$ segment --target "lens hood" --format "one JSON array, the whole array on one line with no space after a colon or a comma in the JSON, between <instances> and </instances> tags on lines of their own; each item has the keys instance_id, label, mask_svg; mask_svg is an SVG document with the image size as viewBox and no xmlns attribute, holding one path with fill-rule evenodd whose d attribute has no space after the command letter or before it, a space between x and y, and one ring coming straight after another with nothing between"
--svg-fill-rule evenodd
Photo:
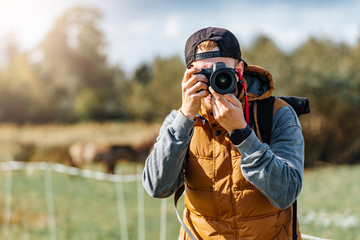
<instances>
[{"instance_id":1,"label":"lens hood","mask_svg":"<svg viewBox=\"0 0 360 240\"><path fill-rule=\"evenodd\" d=\"M209 80L210 84L216 93L222 94L235 93L236 89L237 82L235 70L231 68L227 68L224 62L218 62L214 64L213 68L213 72L211 75Z\"/></svg>"}]
</instances>

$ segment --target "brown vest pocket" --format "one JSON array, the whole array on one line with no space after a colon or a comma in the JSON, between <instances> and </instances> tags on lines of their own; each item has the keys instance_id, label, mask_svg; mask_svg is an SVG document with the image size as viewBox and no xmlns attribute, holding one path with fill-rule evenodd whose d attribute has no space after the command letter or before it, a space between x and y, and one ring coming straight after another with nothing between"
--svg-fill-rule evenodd
<instances>
[{"instance_id":1,"label":"brown vest pocket","mask_svg":"<svg viewBox=\"0 0 360 240\"><path fill-rule=\"evenodd\" d=\"M214 204L214 198L213 191L211 190L203 190L193 189L187 185L186 188L185 203L188 209L193 213L197 215L200 215L209 218L215 218L217 217Z\"/></svg>"}]
</instances>

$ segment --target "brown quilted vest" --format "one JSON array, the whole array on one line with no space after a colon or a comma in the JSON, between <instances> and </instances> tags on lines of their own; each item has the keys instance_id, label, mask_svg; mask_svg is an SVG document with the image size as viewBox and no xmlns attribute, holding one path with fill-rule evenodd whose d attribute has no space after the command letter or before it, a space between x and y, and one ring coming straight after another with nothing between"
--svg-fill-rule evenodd
<instances>
[{"instance_id":1,"label":"brown quilted vest","mask_svg":"<svg viewBox=\"0 0 360 240\"><path fill-rule=\"evenodd\" d=\"M227 131L219 125L211 114L201 108L200 115L207 120L195 124L194 132L189 149L189 155L185 172L186 183L185 188L185 206L183 220L193 234L199 239L257 239L261 240L272 239L292 239L292 207L282 210L274 207L266 197L254 186L243 177L240 166L241 162L241 156L238 150L230 141L227 136ZM274 88L271 75L260 67L249 66L244 71L257 71L269 79L270 89L260 96L249 94L249 102L270 97ZM179 239L190 239L182 227ZM274 109L286 105L276 100ZM298 240L301 236L298 232ZM243 92L239 99L243 97Z\"/></svg>"}]
</instances>

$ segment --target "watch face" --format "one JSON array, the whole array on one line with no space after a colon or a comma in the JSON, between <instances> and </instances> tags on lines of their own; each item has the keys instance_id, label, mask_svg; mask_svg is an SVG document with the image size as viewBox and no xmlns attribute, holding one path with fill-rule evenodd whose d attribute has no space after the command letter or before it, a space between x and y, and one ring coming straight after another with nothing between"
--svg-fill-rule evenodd
<instances>
[{"instance_id":1,"label":"watch face","mask_svg":"<svg viewBox=\"0 0 360 240\"><path fill-rule=\"evenodd\" d=\"M244 136L242 132L240 131L242 130L237 130L233 132L232 131L230 138L231 141L236 145L240 144L244 139Z\"/></svg>"},{"instance_id":2,"label":"watch face","mask_svg":"<svg viewBox=\"0 0 360 240\"><path fill-rule=\"evenodd\" d=\"M229 137L233 144L237 145L244 141L251 133L251 129L247 126L245 129L241 129L235 130L230 134L230 137Z\"/></svg>"}]
</instances>

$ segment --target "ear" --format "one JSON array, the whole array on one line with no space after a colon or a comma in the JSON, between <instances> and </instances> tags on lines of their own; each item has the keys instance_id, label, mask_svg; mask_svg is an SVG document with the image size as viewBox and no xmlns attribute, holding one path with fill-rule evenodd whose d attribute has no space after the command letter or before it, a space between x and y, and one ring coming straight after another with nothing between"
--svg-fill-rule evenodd
<instances>
[{"instance_id":1,"label":"ear","mask_svg":"<svg viewBox=\"0 0 360 240\"><path fill-rule=\"evenodd\" d=\"M238 79L237 81L243 80L242 79L244 68L244 62L242 61L238 61L240 62L236 65L235 69L236 67Z\"/></svg>"},{"instance_id":2,"label":"ear","mask_svg":"<svg viewBox=\"0 0 360 240\"><path fill-rule=\"evenodd\" d=\"M239 71L241 74L242 75L243 75L244 67L244 62L243 61L239 61L239 62L236 66L236 67Z\"/></svg>"}]
</instances>

